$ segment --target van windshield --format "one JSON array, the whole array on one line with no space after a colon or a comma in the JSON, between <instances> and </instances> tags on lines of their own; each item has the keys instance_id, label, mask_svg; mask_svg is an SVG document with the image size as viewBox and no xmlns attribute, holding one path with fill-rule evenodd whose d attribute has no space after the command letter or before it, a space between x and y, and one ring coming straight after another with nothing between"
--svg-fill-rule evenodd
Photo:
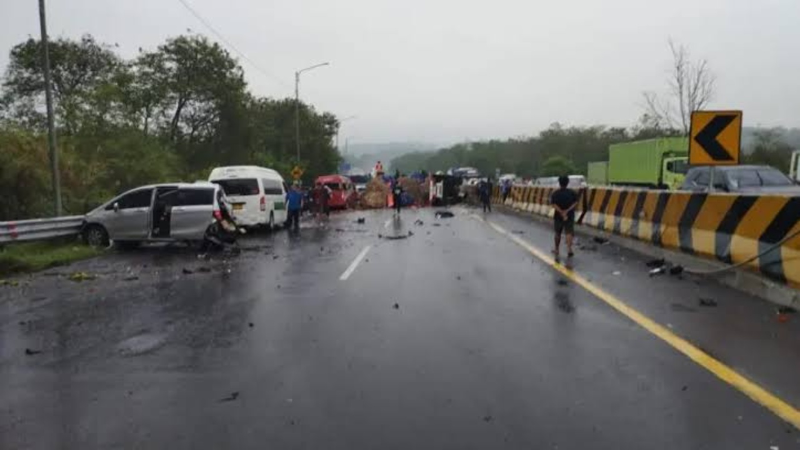
<instances>
[{"instance_id":1,"label":"van windshield","mask_svg":"<svg viewBox=\"0 0 800 450\"><path fill-rule=\"evenodd\" d=\"M240 196L259 195L259 187L256 179L227 179L225 180L216 180L211 181L221 186L227 196Z\"/></svg>"}]
</instances>

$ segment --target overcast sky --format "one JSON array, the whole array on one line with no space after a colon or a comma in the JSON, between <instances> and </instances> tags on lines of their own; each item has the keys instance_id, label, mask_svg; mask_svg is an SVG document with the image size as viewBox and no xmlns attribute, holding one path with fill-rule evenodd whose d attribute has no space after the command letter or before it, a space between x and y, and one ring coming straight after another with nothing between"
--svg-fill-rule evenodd
<instances>
[{"instance_id":1,"label":"overcast sky","mask_svg":"<svg viewBox=\"0 0 800 450\"><path fill-rule=\"evenodd\" d=\"M663 90L670 59L668 38L687 45L694 56L707 58L717 77L717 95L711 107L744 110L744 125L800 126L800 0L483 0L185 0L263 71L240 59L253 93L277 97L293 95L293 71L326 60L332 65L303 74L300 97L321 109L343 116L358 115L343 125L341 137L352 136L351 142L414 141L443 142L532 135L556 121L569 125L633 125L641 113L641 91ZM74 38L90 32L99 41L118 44L121 56L134 57L140 47L150 48L189 29L216 38L176 0L48 0L49 35ZM36 0L0 0L0 64L4 72L10 47L30 36L39 37Z\"/></svg>"}]
</instances>

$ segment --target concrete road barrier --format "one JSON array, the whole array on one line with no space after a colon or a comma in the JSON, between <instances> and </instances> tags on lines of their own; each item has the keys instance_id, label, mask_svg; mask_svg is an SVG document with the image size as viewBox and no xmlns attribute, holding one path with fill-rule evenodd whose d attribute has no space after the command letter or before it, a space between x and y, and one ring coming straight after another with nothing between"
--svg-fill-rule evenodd
<instances>
[{"instance_id":1,"label":"concrete road barrier","mask_svg":"<svg viewBox=\"0 0 800 450\"><path fill-rule=\"evenodd\" d=\"M667 248L732 264L740 263L762 253L757 259L746 264L747 268L760 273L773 280L795 287L800 287L800 234L771 250L767 251L788 236L800 232L800 197L776 195L744 195L721 193L703 193L598 187L581 189L576 219L579 223L613 234L644 241L656 246ZM552 217L553 210L548 201L555 188L514 186L505 204L523 212ZM500 204L500 193L496 190L495 202Z\"/></svg>"}]
</instances>

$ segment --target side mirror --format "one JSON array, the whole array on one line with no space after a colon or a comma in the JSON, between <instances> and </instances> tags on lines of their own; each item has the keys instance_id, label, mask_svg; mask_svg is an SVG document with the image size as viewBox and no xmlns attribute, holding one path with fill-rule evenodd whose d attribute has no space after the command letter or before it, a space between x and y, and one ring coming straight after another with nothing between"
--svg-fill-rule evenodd
<instances>
[{"instance_id":1,"label":"side mirror","mask_svg":"<svg viewBox=\"0 0 800 450\"><path fill-rule=\"evenodd\" d=\"M113 208L114 212L119 212L120 209L118 201L113 204Z\"/></svg>"}]
</instances>

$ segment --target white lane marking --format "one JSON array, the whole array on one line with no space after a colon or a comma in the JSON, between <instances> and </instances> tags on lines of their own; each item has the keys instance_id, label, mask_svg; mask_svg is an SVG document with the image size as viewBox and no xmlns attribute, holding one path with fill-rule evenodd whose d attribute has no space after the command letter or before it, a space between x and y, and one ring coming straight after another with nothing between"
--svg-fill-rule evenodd
<instances>
[{"instance_id":1,"label":"white lane marking","mask_svg":"<svg viewBox=\"0 0 800 450\"><path fill-rule=\"evenodd\" d=\"M384 228L388 228L390 224L391 224L393 219L391 218L390 218L386 220L384 224Z\"/></svg>"},{"instance_id":2,"label":"white lane marking","mask_svg":"<svg viewBox=\"0 0 800 450\"><path fill-rule=\"evenodd\" d=\"M340 277L340 281L346 281L355 270L360 262L364 258L372 246L368 245L359 253L346 270Z\"/></svg>"}]
</instances>

